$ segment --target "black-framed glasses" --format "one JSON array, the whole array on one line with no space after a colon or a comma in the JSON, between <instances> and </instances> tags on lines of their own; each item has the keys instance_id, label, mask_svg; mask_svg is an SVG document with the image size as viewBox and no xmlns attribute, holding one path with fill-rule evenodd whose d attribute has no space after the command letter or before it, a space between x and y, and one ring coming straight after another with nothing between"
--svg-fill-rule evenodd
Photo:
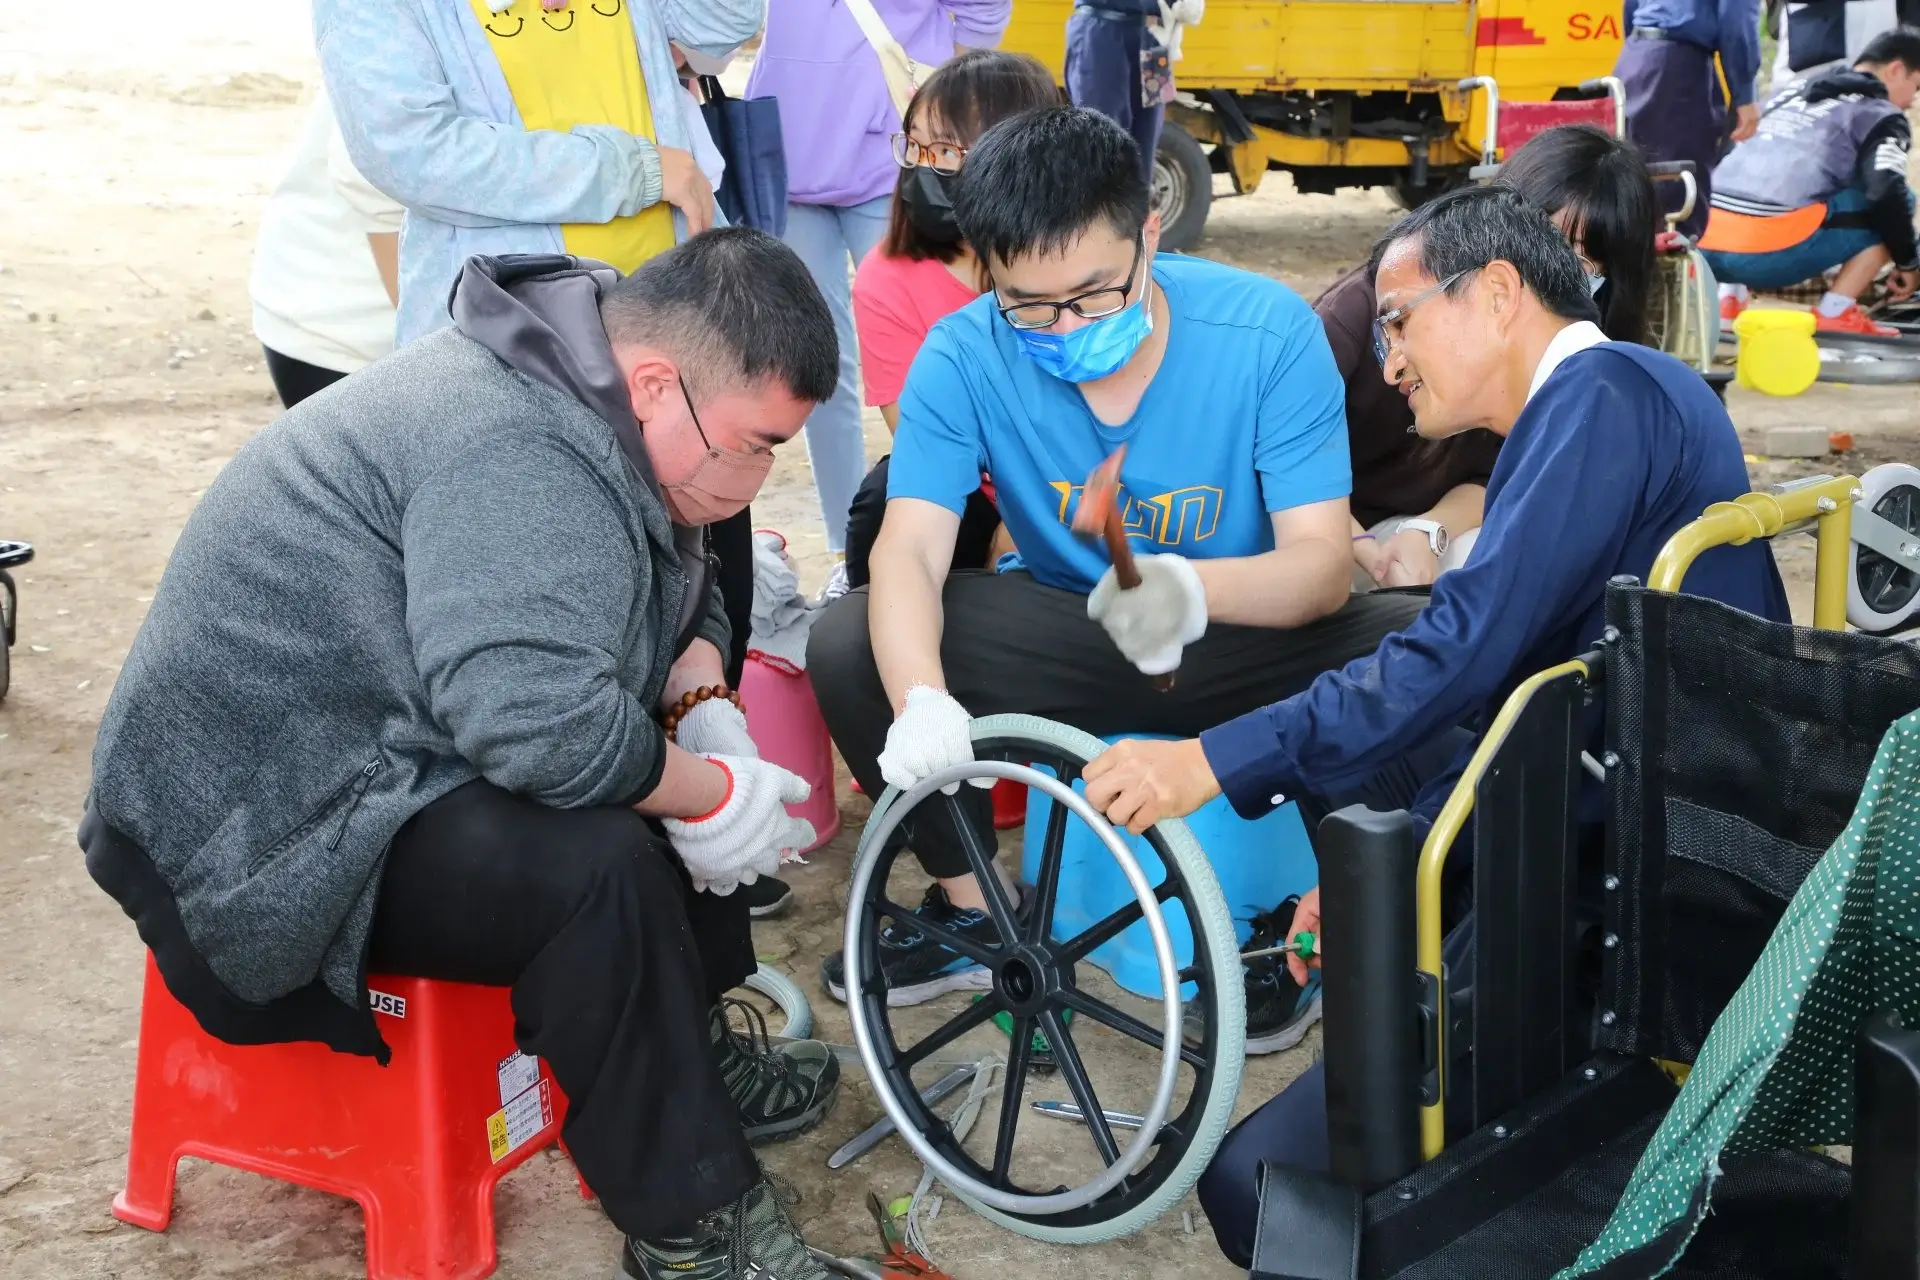
<instances>
[{"instance_id":1,"label":"black-framed glasses","mask_svg":"<svg viewBox=\"0 0 1920 1280\"><path fill-rule=\"evenodd\" d=\"M969 148L949 142L921 143L905 133L897 132L891 135L892 153L897 166L909 170L924 165L937 173L950 176L959 172Z\"/></svg>"},{"instance_id":2,"label":"black-framed glasses","mask_svg":"<svg viewBox=\"0 0 1920 1280\"><path fill-rule=\"evenodd\" d=\"M1022 330L1044 329L1056 324L1063 310L1070 310L1083 319L1094 320L1106 318L1125 309L1144 256L1144 239L1136 241L1136 249L1125 283L1093 290L1059 302L1034 302L997 306L999 311L1012 327Z\"/></svg>"},{"instance_id":3,"label":"black-framed glasses","mask_svg":"<svg viewBox=\"0 0 1920 1280\"><path fill-rule=\"evenodd\" d=\"M1380 367L1385 368L1393 346L1398 345L1407 316L1416 307L1447 290L1478 267L1458 271L1436 284L1420 292L1406 302L1376 317L1372 323L1373 352Z\"/></svg>"}]
</instances>

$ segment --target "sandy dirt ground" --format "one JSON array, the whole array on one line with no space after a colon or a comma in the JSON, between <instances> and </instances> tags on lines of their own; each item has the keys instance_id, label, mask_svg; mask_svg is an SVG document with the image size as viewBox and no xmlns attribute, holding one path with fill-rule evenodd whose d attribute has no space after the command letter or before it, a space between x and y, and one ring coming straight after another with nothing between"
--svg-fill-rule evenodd
<instances>
[{"instance_id":1,"label":"sandy dirt ground","mask_svg":"<svg viewBox=\"0 0 1920 1280\"><path fill-rule=\"evenodd\" d=\"M0 537L33 540L40 556L20 574L22 620L11 693L0 707L0 1217L0 1276L164 1280L256 1274L298 1280L364 1275L361 1215L348 1201L191 1161L183 1167L173 1228L161 1236L116 1223L107 1208L123 1177L142 955L131 925L88 878L74 842L97 719L185 516L222 463L278 410L250 327L246 280L257 215L283 164L316 77L302 4L226 6L221 22L156 20L152 6L100 0L90 5L0 9L0 147L6 173L0 225ZM1202 252L1276 275L1309 295L1358 258L1397 211L1375 192L1299 198L1277 177L1258 196L1219 204ZM1231 1277L1198 1216L1173 1213L1128 1242L1077 1251L1037 1246L967 1213L951 1197L931 1232L937 1254L955 1275ZM870 1089L855 1071L833 1116L814 1136L767 1153L767 1165L804 1188L797 1214L813 1243L842 1252L871 1247L864 1194L909 1192L919 1168L896 1139L841 1174L825 1174L823 1156L879 1114ZM543 1157L505 1180L498 1196L500 1275L508 1280L606 1275L619 1238L597 1209L577 1198L566 1163ZM1750 443L1767 424L1805 421L1853 431L1866 461L1913 456L1915 401L1911 390L1822 387L1795 401L1765 402L1736 391L1733 414ZM837 936L848 861L867 807L841 780L846 832L793 876L801 908L759 931L759 950L809 987ZM826 564L804 449L786 450L756 514L789 534L811 586ZM1143 1106L1151 1062L1117 1036L1087 1036L1108 1106ZM1299 1050L1248 1064L1241 1108L1263 1101L1311 1060L1318 1034ZM1020 1159L1073 1172L1075 1131L1027 1122ZM1781 557L1804 605L1811 547L1787 547ZM839 1006L817 995L821 1032L844 1043L849 1033ZM1771 481L1809 468L1757 461L1756 478ZM1033 1085L1029 1097L1066 1097L1057 1080ZM877 457L885 433L875 418L868 441ZM920 1010L904 1021L929 1026L939 1011ZM971 1043L1005 1046L990 1029Z\"/></svg>"}]
</instances>

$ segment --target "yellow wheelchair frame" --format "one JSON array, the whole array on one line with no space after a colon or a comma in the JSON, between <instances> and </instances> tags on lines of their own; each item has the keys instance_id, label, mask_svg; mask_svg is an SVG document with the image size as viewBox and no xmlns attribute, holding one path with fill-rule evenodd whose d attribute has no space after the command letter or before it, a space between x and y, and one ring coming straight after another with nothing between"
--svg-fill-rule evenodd
<instances>
[{"instance_id":1,"label":"yellow wheelchair frame","mask_svg":"<svg viewBox=\"0 0 1920 1280\"><path fill-rule=\"evenodd\" d=\"M1812 529L1817 539L1813 626L1834 631L1846 627L1847 581L1852 506L1861 492L1855 476L1812 477L1714 505L1674 534L1655 559L1647 585L1652 590L1676 593L1693 562L1708 549ZM1450 853L1473 810L1476 790L1530 699L1546 686L1561 680L1585 681L1591 674L1586 660L1574 659L1540 672L1521 683L1501 707L1440 812L1420 851L1416 884L1416 964L1436 993L1436 1007L1445 1009L1442 951L1442 879ZM1444 1148L1447 1056L1443 1046L1436 1059L1441 1085L1421 1108L1420 1126L1422 1158L1432 1160Z\"/></svg>"}]
</instances>

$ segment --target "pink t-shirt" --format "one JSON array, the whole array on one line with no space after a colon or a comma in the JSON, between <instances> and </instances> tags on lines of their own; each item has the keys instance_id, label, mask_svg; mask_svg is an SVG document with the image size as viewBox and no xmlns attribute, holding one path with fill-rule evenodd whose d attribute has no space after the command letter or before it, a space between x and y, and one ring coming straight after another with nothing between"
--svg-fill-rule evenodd
<instances>
[{"instance_id":1,"label":"pink t-shirt","mask_svg":"<svg viewBox=\"0 0 1920 1280\"><path fill-rule=\"evenodd\" d=\"M912 361L934 323L980 296L978 292L960 281L940 261L885 256L878 247L857 266L852 295L866 404L879 407L898 401Z\"/></svg>"}]
</instances>

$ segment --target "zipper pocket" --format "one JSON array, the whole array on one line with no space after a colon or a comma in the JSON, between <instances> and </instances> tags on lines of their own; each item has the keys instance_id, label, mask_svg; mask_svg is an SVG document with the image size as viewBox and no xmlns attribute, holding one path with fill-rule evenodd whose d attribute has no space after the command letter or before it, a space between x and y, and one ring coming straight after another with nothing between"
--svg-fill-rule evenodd
<instances>
[{"instance_id":1,"label":"zipper pocket","mask_svg":"<svg viewBox=\"0 0 1920 1280\"><path fill-rule=\"evenodd\" d=\"M351 795L332 837L326 848L330 852L335 851L346 835L349 823L371 782L382 766L382 761L377 759L365 766L352 786Z\"/></svg>"}]
</instances>

